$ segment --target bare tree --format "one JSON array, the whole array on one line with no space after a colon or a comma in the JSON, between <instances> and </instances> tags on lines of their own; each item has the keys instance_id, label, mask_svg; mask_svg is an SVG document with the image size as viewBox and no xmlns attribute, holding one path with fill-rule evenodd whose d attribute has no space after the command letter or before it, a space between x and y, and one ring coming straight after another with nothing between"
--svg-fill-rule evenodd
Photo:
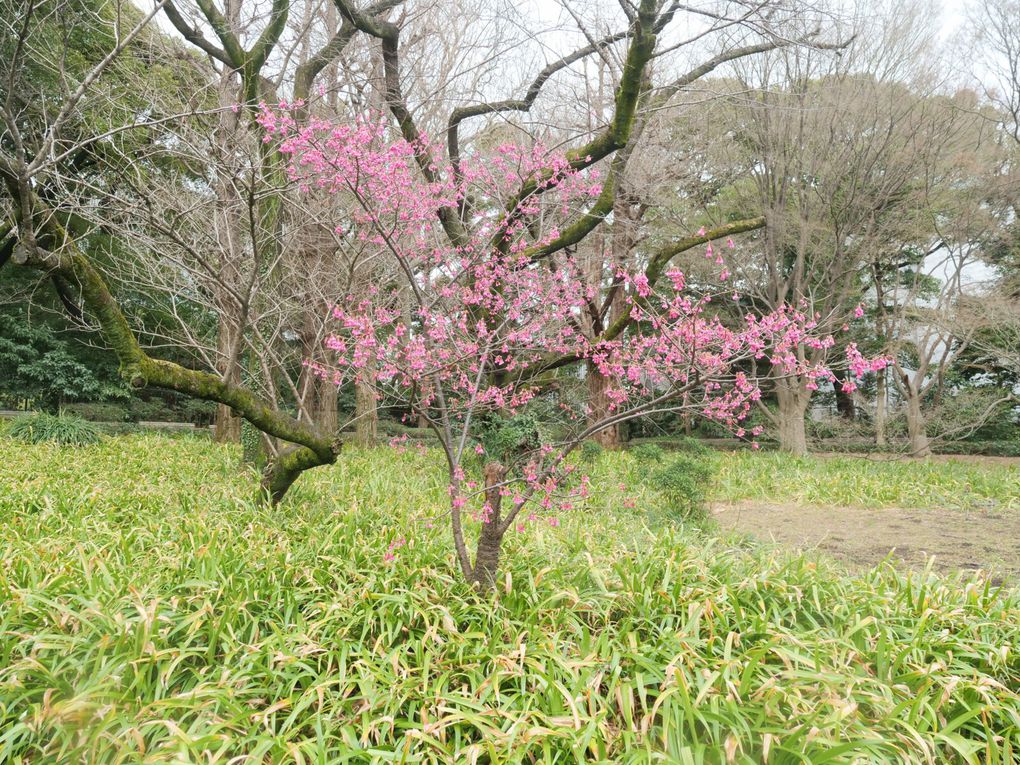
<instances>
[{"instance_id":1,"label":"bare tree","mask_svg":"<svg viewBox=\"0 0 1020 765\"><path fill-rule=\"evenodd\" d=\"M924 96L933 91L930 24L915 8L879 34L863 25L853 43L838 54L804 47L786 48L741 62L735 79L721 84L732 91L724 115L716 110L714 120L725 131L714 146L738 171L732 194L746 206L755 202L763 209L767 224L755 247L721 253L737 287L763 306L797 305L815 315L820 328L838 337L854 312L866 285L866 266L875 251L915 223L925 210L924 184L931 139L937 140L940 116ZM801 455L807 450L805 419L812 393L810 382L783 375L772 386L778 410L761 409L778 433L781 449ZM801 349L804 359L820 363L828 351Z\"/></svg>"},{"instance_id":2,"label":"bare tree","mask_svg":"<svg viewBox=\"0 0 1020 765\"><path fill-rule=\"evenodd\" d=\"M977 89L992 108L981 110L999 129L1006 153L997 176L991 180L1003 207L1001 224L997 235L986 243L986 252L990 261L1000 268L1003 279L1001 289L1015 299L1020 298L1020 4L1015 0L982 0L976 7L963 34L957 41L959 52L970 61L969 73Z\"/></svg>"}]
</instances>

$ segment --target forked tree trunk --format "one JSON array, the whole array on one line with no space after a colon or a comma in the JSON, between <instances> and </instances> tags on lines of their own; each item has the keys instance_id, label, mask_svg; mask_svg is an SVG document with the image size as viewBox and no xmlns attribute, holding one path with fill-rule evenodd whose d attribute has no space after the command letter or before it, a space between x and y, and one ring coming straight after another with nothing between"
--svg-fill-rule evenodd
<instances>
[{"instance_id":1,"label":"forked tree trunk","mask_svg":"<svg viewBox=\"0 0 1020 765\"><path fill-rule=\"evenodd\" d=\"M475 561L470 582L480 589L489 590L495 585L499 561L501 545L504 533L501 529L501 509L502 497L500 493L500 486L506 475L506 469L500 462L491 462L486 464L483 471L485 486L485 501L488 515L484 518L478 541Z\"/></svg>"},{"instance_id":2,"label":"forked tree trunk","mask_svg":"<svg viewBox=\"0 0 1020 765\"><path fill-rule=\"evenodd\" d=\"M911 455L917 457L931 456L930 442L927 434L925 421L921 406L921 397L914 387L906 384L905 391L906 416Z\"/></svg>"},{"instance_id":3,"label":"forked tree trunk","mask_svg":"<svg viewBox=\"0 0 1020 765\"><path fill-rule=\"evenodd\" d=\"M610 414L610 400L607 395L610 388L610 379L601 374L596 366L590 360L587 364L586 375L589 414L588 421L590 425L605 420ZM592 438L604 448L613 449L619 448L622 443L622 433L619 425L614 425L597 432Z\"/></svg>"},{"instance_id":4,"label":"forked tree trunk","mask_svg":"<svg viewBox=\"0 0 1020 765\"><path fill-rule=\"evenodd\" d=\"M776 389L778 408L778 437L780 450L796 456L803 456L807 454L806 424L805 420L807 407L810 401L810 391L800 388L797 379L777 379Z\"/></svg>"}]
</instances>

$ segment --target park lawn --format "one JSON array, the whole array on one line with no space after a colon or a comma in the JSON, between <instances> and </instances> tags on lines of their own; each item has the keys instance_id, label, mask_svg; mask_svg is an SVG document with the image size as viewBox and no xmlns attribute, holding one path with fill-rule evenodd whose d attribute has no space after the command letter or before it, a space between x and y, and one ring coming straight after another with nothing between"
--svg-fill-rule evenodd
<instances>
[{"instance_id":1,"label":"park lawn","mask_svg":"<svg viewBox=\"0 0 1020 765\"><path fill-rule=\"evenodd\" d=\"M347 450L337 465L304 476L281 507L267 510L250 502L255 479L237 468L236 451L191 438L128 435L79 450L0 441L0 763L343 762L1020 763L1020 593L975 581L921 574L907 578L886 567L853 577L822 561L719 538L670 518L656 492L641 484L642 467L632 455L600 454L591 467L595 492L586 507L556 519L540 518L510 540L498 592L480 598L457 580L442 512L445 495L439 457L431 451ZM788 460L770 455L720 455L714 498L925 506L1016 502L1016 467L931 463L918 470L851 460Z\"/></svg>"}]
</instances>

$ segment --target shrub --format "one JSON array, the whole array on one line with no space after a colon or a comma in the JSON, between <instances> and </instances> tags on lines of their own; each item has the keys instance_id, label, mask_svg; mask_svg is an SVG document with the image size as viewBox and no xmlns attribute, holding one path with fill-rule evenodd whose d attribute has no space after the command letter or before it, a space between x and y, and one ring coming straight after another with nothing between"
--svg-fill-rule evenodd
<instances>
[{"instance_id":1,"label":"shrub","mask_svg":"<svg viewBox=\"0 0 1020 765\"><path fill-rule=\"evenodd\" d=\"M670 512L685 517L703 513L708 489L715 472L712 463L700 455L688 454L680 454L672 459L668 464L651 473L648 479L649 485L661 494Z\"/></svg>"},{"instance_id":2,"label":"shrub","mask_svg":"<svg viewBox=\"0 0 1020 765\"><path fill-rule=\"evenodd\" d=\"M591 440L587 440L582 443L579 448L580 458L584 461L588 463L594 462L604 451L602 445L595 441Z\"/></svg>"},{"instance_id":3,"label":"shrub","mask_svg":"<svg viewBox=\"0 0 1020 765\"><path fill-rule=\"evenodd\" d=\"M181 416L185 421L192 422L199 425L210 425L214 422L217 406L215 402L206 401L197 399L187 399L181 403L179 408Z\"/></svg>"},{"instance_id":4,"label":"shrub","mask_svg":"<svg viewBox=\"0 0 1020 765\"><path fill-rule=\"evenodd\" d=\"M537 449L541 443L541 439L538 420L530 414L521 414L505 417L489 412L482 415L478 420L477 436L483 447L488 458L508 463L521 455Z\"/></svg>"},{"instance_id":5,"label":"shrub","mask_svg":"<svg viewBox=\"0 0 1020 765\"><path fill-rule=\"evenodd\" d=\"M645 443L634 446L630 451L632 455L639 461L644 462L660 462L664 459L665 453L661 446L651 443Z\"/></svg>"},{"instance_id":6,"label":"shrub","mask_svg":"<svg viewBox=\"0 0 1020 765\"><path fill-rule=\"evenodd\" d=\"M131 418L129 407L123 403L105 402L78 402L66 405L63 409L64 415L71 415L91 421L118 423L128 422Z\"/></svg>"},{"instance_id":7,"label":"shrub","mask_svg":"<svg viewBox=\"0 0 1020 765\"><path fill-rule=\"evenodd\" d=\"M938 405L926 413L929 435L956 441L962 440L989 441L1016 441L1020 436L1020 428L1013 402L1001 400L1005 391L997 386L964 388L953 395L944 397Z\"/></svg>"},{"instance_id":8,"label":"shrub","mask_svg":"<svg viewBox=\"0 0 1020 765\"><path fill-rule=\"evenodd\" d=\"M142 432L143 428L136 423L132 422L94 422L90 423L103 435L117 435L136 434ZM163 431L170 435L173 431Z\"/></svg>"},{"instance_id":9,"label":"shrub","mask_svg":"<svg viewBox=\"0 0 1020 765\"><path fill-rule=\"evenodd\" d=\"M91 423L79 417L71 415L55 415L44 413L16 417L11 423L7 431L7 436L29 443L53 442L65 446L83 446L97 443L100 439L99 430Z\"/></svg>"},{"instance_id":10,"label":"shrub","mask_svg":"<svg viewBox=\"0 0 1020 765\"><path fill-rule=\"evenodd\" d=\"M674 448L676 451L700 457L707 457L712 453L712 449L697 438L684 436L676 440Z\"/></svg>"},{"instance_id":11,"label":"shrub","mask_svg":"<svg viewBox=\"0 0 1020 765\"><path fill-rule=\"evenodd\" d=\"M406 425L384 417L380 417L378 424L378 433L382 436L388 437L401 436L405 435L409 438L414 439L424 439L435 438L435 434L429 427L418 427ZM350 431L353 432L353 426Z\"/></svg>"},{"instance_id":12,"label":"shrub","mask_svg":"<svg viewBox=\"0 0 1020 765\"><path fill-rule=\"evenodd\" d=\"M129 402L127 419L134 422L147 421L176 421L178 417L166 400L156 396L147 398L133 397Z\"/></svg>"}]
</instances>

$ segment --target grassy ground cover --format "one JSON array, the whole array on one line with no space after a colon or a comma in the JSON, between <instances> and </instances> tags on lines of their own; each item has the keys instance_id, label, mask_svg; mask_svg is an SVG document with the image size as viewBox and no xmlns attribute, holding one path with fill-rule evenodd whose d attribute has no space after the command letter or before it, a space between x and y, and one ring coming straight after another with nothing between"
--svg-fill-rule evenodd
<instances>
[{"instance_id":1,"label":"grassy ground cover","mask_svg":"<svg viewBox=\"0 0 1020 765\"><path fill-rule=\"evenodd\" d=\"M1020 763L1020 593L961 579L919 575L906 579L887 568L852 578L818 561L720 540L666 519L655 491L639 485L642 468L631 455L601 455L593 466L594 499L555 527L541 520L513 538L501 587L493 597L480 598L457 581L442 518L443 482L435 453L351 450L335 467L306 475L280 509L259 509L248 500L255 482L237 469L233 451L198 440L129 435L78 450L0 442L0 763L338 762L1003 763ZM1015 471L936 465L937 495L923 486L930 473L879 469L840 496L900 505L907 496L934 502L951 495L1008 502L1015 493ZM849 480L860 473L851 463L788 462L759 455L722 455L717 496L727 499L762 491L812 499L805 487L831 470Z\"/></svg>"},{"instance_id":2,"label":"grassy ground cover","mask_svg":"<svg viewBox=\"0 0 1020 765\"><path fill-rule=\"evenodd\" d=\"M973 508L998 507L1020 509L1020 462L990 461L945 458L922 460L838 456L795 458L776 452L758 453L743 451L723 454L717 457L719 470L714 496L719 501L757 500L839 506L934 508Z\"/></svg>"}]
</instances>

